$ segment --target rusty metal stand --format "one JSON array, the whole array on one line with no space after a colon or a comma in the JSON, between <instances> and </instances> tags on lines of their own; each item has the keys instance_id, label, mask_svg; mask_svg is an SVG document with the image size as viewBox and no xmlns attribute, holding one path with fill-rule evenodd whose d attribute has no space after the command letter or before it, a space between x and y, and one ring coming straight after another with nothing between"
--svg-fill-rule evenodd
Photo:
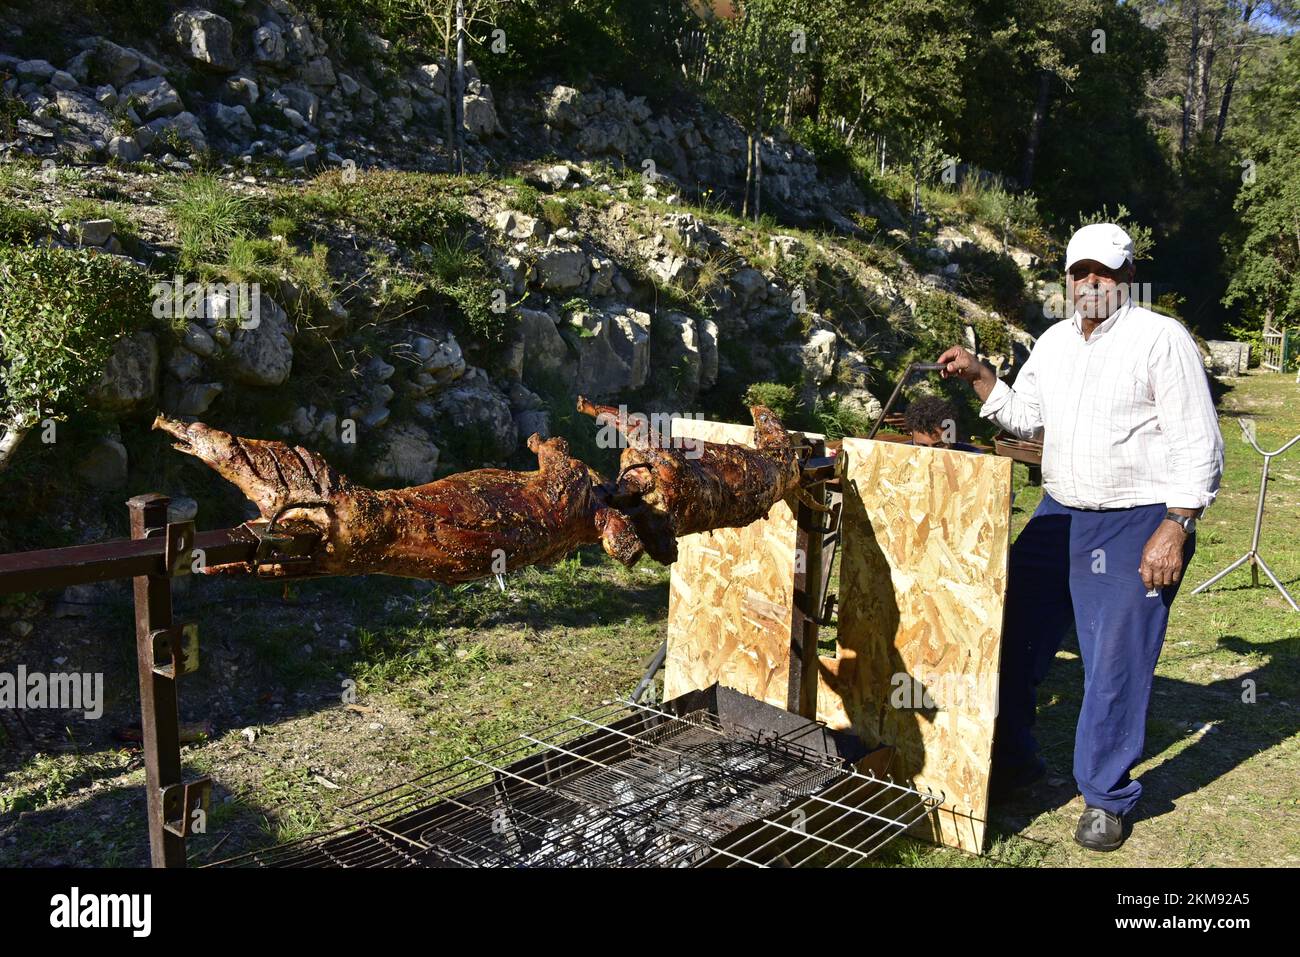
<instances>
[{"instance_id":1,"label":"rusty metal stand","mask_svg":"<svg viewBox=\"0 0 1300 957\"><path fill-rule=\"evenodd\" d=\"M239 527L196 534L194 522L167 523L168 497L151 493L129 499L132 540L0 555L0 594L26 592L125 578L133 579L135 604L137 664L139 682L151 860L153 867L184 867L186 838L205 829L211 786L210 778L182 781L177 683L199 667L197 625L178 626L173 622L171 579L191 573L199 562L212 566L245 561L252 567L291 564L309 557L320 541L314 531L277 531L266 521L249 522Z\"/></svg>"},{"instance_id":2,"label":"rusty metal stand","mask_svg":"<svg viewBox=\"0 0 1300 957\"><path fill-rule=\"evenodd\" d=\"M791 627L791 661L789 685L787 691L787 711L816 720L818 677L818 638L820 625L825 623L824 598L830 568L825 559L827 538L837 531L838 511L818 512L805 501L800 501L797 510L796 562ZM802 487L812 501L824 506L827 501L827 487L838 475L839 459L826 457L826 446L823 440L805 440L809 454L802 466ZM828 528L825 514L832 518Z\"/></svg>"},{"instance_id":3,"label":"rusty metal stand","mask_svg":"<svg viewBox=\"0 0 1300 957\"><path fill-rule=\"evenodd\" d=\"M166 536L162 572L151 572L133 577L136 627L136 640L151 861L153 867L184 867L186 839L197 822L202 831L210 799L211 780L207 777L183 783L179 735L178 683L182 676L197 670L197 626L175 627L172 615L172 577L190 573L195 535L194 522L167 523L168 496L148 493L128 500L133 540Z\"/></svg>"}]
</instances>

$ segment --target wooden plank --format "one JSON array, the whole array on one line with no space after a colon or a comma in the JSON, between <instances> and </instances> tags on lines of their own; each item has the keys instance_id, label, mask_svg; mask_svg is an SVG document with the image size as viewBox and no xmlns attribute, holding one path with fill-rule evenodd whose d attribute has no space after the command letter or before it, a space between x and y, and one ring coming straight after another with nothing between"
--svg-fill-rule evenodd
<instances>
[{"instance_id":1,"label":"wooden plank","mask_svg":"<svg viewBox=\"0 0 1300 957\"><path fill-rule=\"evenodd\" d=\"M669 699L716 682L778 707L787 708L791 676L791 632L793 613L797 527L795 515L785 503L777 503L766 518L741 529L722 529L679 538L679 557L671 571L667 633L668 649L664 681L664 698ZM708 441L752 445L753 427L701 420L675 419L673 434Z\"/></svg>"},{"instance_id":2,"label":"wooden plank","mask_svg":"<svg viewBox=\"0 0 1300 957\"><path fill-rule=\"evenodd\" d=\"M851 728L871 746L883 742L899 749L894 773L945 795L944 805L919 826L918 835L978 853L983 847L1010 529L1010 462L1007 458L846 438L838 639L838 657L822 659L818 716L834 728Z\"/></svg>"}]
</instances>

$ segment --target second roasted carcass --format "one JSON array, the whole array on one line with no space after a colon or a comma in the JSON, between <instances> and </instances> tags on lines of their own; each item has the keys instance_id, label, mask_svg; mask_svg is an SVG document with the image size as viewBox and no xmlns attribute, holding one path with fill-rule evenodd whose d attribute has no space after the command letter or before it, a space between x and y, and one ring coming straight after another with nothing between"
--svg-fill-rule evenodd
<instances>
[{"instance_id":1,"label":"second roasted carcass","mask_svg":"<svg viewBox=\"0 0 1300 957\"><path fill-rule=\"evenodd\" d=\"M263 518L291 527L310 526L321 534L321 545L305 567L272 567L271 575L349 575L374 573L435 580L446 583L469 581L529 565L553 563L581 545L600 541L610 555L630 566L641 554L641 544L626 517L607 504L610 483L570 455L564 439L531 437L527 445L539 458L536 472L485 469L460 473L418 487L380 491L353 483L314 452L279 442L247 439L198 423L186 423L159 415L153 426L173 436L176 449L194 455L235 485L257 506Z\"/></svg>"},{"instance_id":2,"label":"second roasted carcass","mask_svg":"<svg viewBox=\"0 0 1300 957\"><path fill-rule=\"evenodd\" d=\"M751 406L755 447L687 440L679 441L652 433L644 416L630 416L624 409L596 405L579 396L578 410L614 427L626 441L611 502L630 518L648 556L666 565L676 561L678 536L727 527L744 527L766 516L777 502L801 494L799 450L775 413L763 406Z\"/></svg>"}]
</instances>

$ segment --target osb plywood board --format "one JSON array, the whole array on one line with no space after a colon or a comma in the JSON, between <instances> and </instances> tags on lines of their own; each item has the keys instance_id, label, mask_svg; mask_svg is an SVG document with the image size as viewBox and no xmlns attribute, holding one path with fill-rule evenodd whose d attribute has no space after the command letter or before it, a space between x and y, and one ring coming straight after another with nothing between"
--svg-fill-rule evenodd
<instances>
[{"instance_id":1,"label":"osb plywood board","mask_svg":"<svg viewBox=\"0 0 1300 957\"><path fill-rule=\"evenodd\" d=\"M797 527L793 511L784 503L777 503L766 518L741 529L723 529L682 537L678 542L679 556L671 570L664 689L665 699L719 683L781 708L786 708L791 662L790 632L793 613ZM705 441L753 446L753 427L680 418L673 423L673 434Z\"/></svg>"},{"instance_id":2,"label":"osb plywood board","mask_svg":"<svg viewBox=\"0 0 1300 957\"><path fill-rule=\"evenodd\" d=\"M946 796L943 806L916 827L918 835L978 853L983 846L1010 531L1010 459L859 439L844 440L844 501L837 658L820 658L817 716L835 728L851 728L869 744L884 743L898 748L894 775Z\"/></svg>"}]
</instances>

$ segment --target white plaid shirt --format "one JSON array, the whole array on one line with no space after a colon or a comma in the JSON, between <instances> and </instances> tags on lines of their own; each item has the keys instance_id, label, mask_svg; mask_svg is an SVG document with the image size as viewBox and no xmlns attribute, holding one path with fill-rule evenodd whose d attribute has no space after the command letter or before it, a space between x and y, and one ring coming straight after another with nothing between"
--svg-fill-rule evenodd
<instances>
[{"instance_id":1,"label":"white plaid shirt","mask_svg":"<svg viewBox=\"0 0 1300 957\"><path fill-rule=\"evenodd\" d=\"M1085 509L1120 508L1153 504L1192 509L1209 506L1218 491L1223 463L1223 443L1201 356L1193 338L1179 322L1127 302L1084 339L1079 316L1057 322L1040 337L1012 387L999 379L979 413L1021 438L1042 437L1044 442L1042 471L1044 490L1064 506Z\"/></svg>"}]
</instances>

